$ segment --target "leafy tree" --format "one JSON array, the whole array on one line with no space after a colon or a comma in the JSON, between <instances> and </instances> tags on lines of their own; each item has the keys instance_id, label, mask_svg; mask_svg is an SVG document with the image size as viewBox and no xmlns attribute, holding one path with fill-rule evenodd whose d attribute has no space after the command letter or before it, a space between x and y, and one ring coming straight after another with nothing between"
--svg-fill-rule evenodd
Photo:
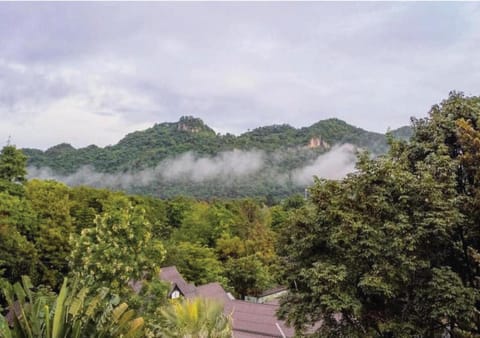
<instances>
[{"instance_id":1,"label":"leafy tree","mask_svg":"<svg viewBox=\"0 0 480 338\"><path fill-rule=\"evenodd\" d=\"M283 224L285 223L288 217L288 212L284 210L284 208L280 205L275 205L270 208L272 220L272 224L271 225L273 229L277 229L278 228Z\"/></svg>"},{"instance_id":2,"label":"leafy tree","mask_svg":"<svg viewBox=\"0 0 480 338\"><path fill-rule=\"evenodd\" d=\"M0 156L0 192L7 192L8 194L22 197L24 194L24 189L23 185L26 181L26 157L21 150L16 149L16 147L12 145L3 146Z\"/></svg>"},{"instance_id":3,"label":"leafy tree","mask_svg":"<svg viewBox=\"0 0 480 338\"><path fill-rule=\"evenodd\" d=\"M34 237L38 231L37 215L33 209L30 202L22 196L11 195L5 192L0 192L0 220L3 225L9 225L16 228L16 230L26 237L29 241L33 241Z\"/></svg>"},{"instance_id":4,"label":"leafy tree","mask_svg":"<svg viewBox=\"0 0 480 338\"><path fill-rule=\"evenodd\" d=\"M31 242L36 226L35 214L25 197L24 184L26 180L26 170L25 168L26 158L21 151L12 146L8 145L3 148L0 154L0 276L4 276L11 282L19 280L21 275L26 274L37 275L38 255L37 251L33 243Z\"/></svg>"},{"instance_id":5,"label":"leafy tree","mask_svg":"<svg viewBox=\"0 0 480 338\"><path fill-rule=\"evenodd\" d=\"M95 227L82 229L80 236L72 236L73 249L70 258L70 264L72 271L80 276L84 280L93 282L97 285L106 286L114 290L121 291L126 288L129 281L134 280L150 279L158 273L161 263L165 256L165 251L161 242L152 238L151 226L145 219L145 211L139 206L133 207L127 198L118 198L113 200L107 205L104 213L95 218Z\"/></svg>"},{"instance_id":6,"label":"leafy tree","mask_svg":"<svg viewBox=\"0 0 480 338\"><path fill-rule=\"evenodd\" d=\"M0 180L2 180L14 183L24 183L26 180L27 171L26 170L26 164L27 158L21 150L16 149L16 147L12 145L6 145L2 150L0 156Z\"/></svg>"},{"instance_id":7,"label":"leafy tree","mask_svg":"<svg viewBox=\"0 0 480 338\"><path fill-rule=\"evenodd\" d=\"M26 185L26 197L30 203L34 212L37 216L35 232L31 235L39 254L39 258L42 264L45 268L42 273L44 282L54 287L59 286L64 277L68 272L68 265L67 258L70 253L71 249L69 238L74 229L70 212L71 205L70 194L70 189L65 185L61 183L53 181L30 180Z\"/></svg>"},{"instance_id":8,"label":"leafy tree","mask_svg":"<svg viewBox=\"0 0 480 338\"><path fill-rule=\"evenodd\" d=\"M356 173L339 182L318 180L310 190L310 203L298 211L284 227L279 250L284 259L286 277L292 290L281 307L281 314L299 329L304 329L322 319L322 325L316 331L317 335L335 337L406 337L417 336L432 337L448 333L456 337L480 335L478 312L479 293L477 280L479 272L477 253L480 245L477 200L478 119L480 115L480 98L466 98L454 92L441 105L433 107L428 118L413 121L414 134L410 142L392 142L391 149L387 156L372 161L365 153L360 157Z\"/></svg>"},{"instance_id":9,"label":"leafy tree","mask_svg":"<svg viewBox=\"0 0 480 338\"><path fill-rule=\"evenodd\" d=\"M0 259L0 276L3 276L10 281L15 281L19 279L22 274L29 274L33 276L38 276L37 272L38 254L33 244L27 241L25 237L20 234L16 229L6 225L0 225L0 250L1 254Z\"/></svg>"},{"instance_id":10,"label":"leafy tree","mask_svg":"<svg viewBox=\"0 0 480 338\"><path fill-rule=\"evenodd\" d=\"M175 241L189 241L194 242L211 247L215 245L216 240L225 232L229 231L233 226L235 222L235 218L232 212L231 212L219 203L196 202L198 203L193 204L183 218L181 227L176 230L172 236Z\"/></svg>"},{"instance_id":11,"label":"leafy tree","mask_svg":"<svg viewBox=\"0 0 480 338\"><path fill-rule=\"evenodd\" d=\"M168 201L166 211L168 222L172 227L177 227L177 228L181 226L184 218L190 210L193 204L193 200L182 197L177 197Z\"/></svg>"},{"instance_id":12,"label":"leafy tree","mask_svg":"<svg viewBox=\"0 0 480 338\"><path fill-rule=\"evenodd\" d=\"M96 215L101 214L104 210L104 206L114 193L105 189L98 189L82 186L71 188L69 194L71 202L70 213L73 225L76 233L80 233L82 229L93 227Z\"/></svg>"},{"instance_id":13,"label":"leafy tree","mask_svg":"<svg viewBox=\"0 0 480 338\"><path fill-rule=\"evenodd\" d=\"M0 192L0 275L4 274L7 279L12 282L20 280L21 276L27 274L33 276L38 276L37 272L38 258L38 252L31 240L32 233L35 226L35 216L26 200L17 196L11 195L5 192Z\"/></svg>"},{"instance_id":14,"label":"leafy tree","mask_svg":"<svg viewBox=\"0 0 480 338\"><path fill-rule=\"evenodd\" d=\"M272 278L267 268L258 257L254 255L250 255L236 259L231 258L226 263L225 270L225 274L228 279L230 284L234 289L236 294L242 299L248 295L256 296L269 287L272 283Z\"/></svg>"},{"instance_id":15,"label":"leafy tree","mask_svg":"<svg viewBox=\"0 0 480 338\"><path fill-rule=\"evenodd\" d=\"M223 306L215 301L199 298L191 300L175 300L170 306L160 310L160 336L172 338L190 337L195 338L228 338L232 336L232 329L231 318L223 314Z\"/></svg>"},{"instance_id":16,"label":"leafy tree","mask_svg":"<svg viewBox=\"0 0 480 338\"><path fill-rule=\"evenodd\" d=\"M145 209L145 216L147 220L152 226L152 236L156 239L167 240L171 235L173 228L169 223L167 215L167 202L158 198L139 196L134 196L129 198L136 204L140 206Z\"/></svg>"},{"instance_id":17,"label":"leafy tree","mask_svg":"<svg viewBox=\"0 0 480 338\"><path fill-rule=\"evenodd\" d=\"M298 209L305 205L305 197L299 194L295 194L287 198L283 201L282 200L282 205L283 209L287 211L290 210L294 209Z\"/></svg>"},{"instance_id":18,"label":"leafy tree","mask_svg":"<svg viewBox=\"0 0 480 338\"><path fill-rule=\"evenodd\" d=\"M199 285L214 282L222 282L226 284L223 277L224 270L213 249L195 243L185 242L178 243L171 243L167 250L167 254L166 265L175 265L179 271L188 281L193 282Z\"/></svg>"},{"instance_id":19,"label":"leafy tree","mask_svg":"<svg viewBox=\"0 0 480 338\"><path fill-rule=\"evenodd\" d=\"M231 236L226 233L221 236L217 241L216 246L216 250L218 254L219 258L222 262L226 262L230 258L238 258L242 257L246 255L245 240L243 240L237 236Z\"/></svg>"},{"instance_id":20,"label":"leafy tree","mask_svg":"<svg viewBox=\"0 0 480 338\"><path fill-rule=\"evenodd\" d=\"M125 295L125 301L127 301L130 307L140 314L141 314L145 321L146 332L150 332L154 327L156 322L158 322L158 317L156 313L158 309L167 305L168 301L167 295L171 288L170 284L158 278L153 278L150 280L143 280L141 283L141 289L137 292L131 292Z\"/></svg>"}]
</instances>

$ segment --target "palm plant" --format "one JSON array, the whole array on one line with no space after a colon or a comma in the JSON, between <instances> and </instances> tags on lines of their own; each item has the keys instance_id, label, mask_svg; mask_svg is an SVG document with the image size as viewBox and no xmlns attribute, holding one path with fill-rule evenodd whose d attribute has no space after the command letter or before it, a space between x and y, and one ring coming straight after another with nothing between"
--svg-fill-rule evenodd
<instances>
[{"instance_id":1,"label":"palm plant","mask_svg":"<svg viewBox=\"0 0 480 338\"><path fill-rule=\"evenodd\" d=\"M0 315L0 338L86 338L90 337L101 338L119 337L126 338L140 337L143 333L143 317L135 318L135 312L128 309L128 305L124 303L119 304L118 297L107 299L108 290L103 289L93 297L89 297L87 288L78 289L75 282L69 285L67 279L65 279L58 295L54 297L45 294L33 292L33 287L29 278L24 276L21 283L12 284L7 283L3 286L2 291L10 309L10 324L5 317Z\"/></svg>"},{"instance_id":2,"label":"palm plant","mask_svg":"<svg viewBox=\"0 0 480 338\"><path fill-rule=\"evenodd\" d=\"M192 300L174 300L169 307L163 308L160 311L161 322L160 337L177 338L228 338L232 337L231 318L223 313L223 305L214 301L201 298L197 298Z\"/></svg>"}]
</instances>

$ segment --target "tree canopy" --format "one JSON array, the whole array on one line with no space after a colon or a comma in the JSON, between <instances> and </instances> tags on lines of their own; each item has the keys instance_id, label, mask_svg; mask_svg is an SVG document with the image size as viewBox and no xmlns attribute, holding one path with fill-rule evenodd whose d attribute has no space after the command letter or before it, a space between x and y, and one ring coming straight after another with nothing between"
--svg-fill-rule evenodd
<instances>
[{"instance_id":1,"label":"tree canopy","mask_svg":"<svg viewBox=\"0 0 480 338\"><path fill-rule=\"evenodd\" d=\"M286 277L289 282L291 291L282 305L281 314L298 328L304 330L319 321L323 323L316 331L317 335L335 337L408 337L415 336L432 337L447 333L457 337L480 335L479 300L479 265L480 231L478 213L478 175L480 99L476 97L469 98L453 92L449 98L431 109L429 117L413 121L413 137L409 143L392 141L390 153L378 159L371 159L366 153L359 157L357 172L338 182L318 180L310 190L310 203L299 210L284 227L279 250L284 259Z\"/></svg>"}]
</instances>

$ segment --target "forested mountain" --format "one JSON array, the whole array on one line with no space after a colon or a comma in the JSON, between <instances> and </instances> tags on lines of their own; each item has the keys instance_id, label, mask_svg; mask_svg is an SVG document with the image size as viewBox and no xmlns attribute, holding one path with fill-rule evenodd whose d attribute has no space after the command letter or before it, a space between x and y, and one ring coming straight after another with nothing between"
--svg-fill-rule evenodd
<instances>
[{"instance_id":1,"label":"forested mountain","mask_svg":"<svg viewBox=\"0 0 480 338\"><path fill-rule=\"evenodd\" d=\"M28 158L31 175L46 178L50 177L62 180L72 185L83 184L116 188L138 193L144 193L165 197L181 194L193 195L199 197L232 197L270 195L274 197L286 196L291 193L301 191L309 182L298 182L293 175L304 167L313 165L318 157L339 145L346 144L369 150L375 154L385 153L388 147L385 135L364 130L350 125L338 119L329 119L298 129L286 124L260 127L237 136L231 134L221 135L216 133L200 119L185 115L178 122L157 124L147 130L130 133L114 145L101 148L94 145L77 149L66 143L54 146L45 151L34 149L22 149ZM250 171L230 175L229 168L237 160L241 162L257 163L258 165ZM112 176L96 180L87 179L83 176L94 177L98 173L120 175L129 174L127 185L124 176ZM393 137L409 138L409 127L404 127L392 132ZM192 169L180 176L170 174L178 166ZM209 166L203 164L209 164L221 171L220 175L208 175ZM200 170L201 178L192 178L194 167ZM218 183L220 179L229 181L228 185L222 184L221 190ZM146 170L150 170L149 177L145 183L144 175ZM49 168L48 172L35 170L32 168ZM185 162L175 163L180 155ZM88 171L75 175L80 169ZM252 154L257 162L249 160ZM186 154L190 154L189 158L184 158ZM170 160L167 166L165 160ZM226 168L224 162L229 162Z\"/></svg>"}]
</instances>

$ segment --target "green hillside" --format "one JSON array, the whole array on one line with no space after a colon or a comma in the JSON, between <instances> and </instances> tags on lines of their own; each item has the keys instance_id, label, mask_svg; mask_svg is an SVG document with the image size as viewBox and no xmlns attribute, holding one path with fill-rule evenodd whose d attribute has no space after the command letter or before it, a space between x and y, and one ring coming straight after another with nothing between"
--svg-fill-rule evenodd
<instances>
[{"instance_id":1,"label":"green hillside","mask_svg":"<svg viewBox=\"0 0 480 338\"><path fill-rule=\"evenodd\" d=\"M54 146L45 151L34 149L22 149L28 157L28 167L49 168L57 175L69 175L87 166L96 172L113 174L124 173L132 174L155 167L167 159L173 159L191 151L195 158L208 158L213 159L219 154L235 150L246 151L261 151L267 169L250 176L235 177L226 184L217 178L208 178L193 182L188 177L171 180L165 180L160 177L147 184L130 184L126 186L113 187L133 192L165 197L183 194L201 197L285 196L293 192L302 192L304 187L293 183L289 177L291 171L310 163L336 145L348 143L376 154L382 154L388 149L385 135L367 131L350 125L338 119L329 119L320 121L310 126L297 129L287 124L261 127L237 136L231 134L221 135L217 133L200 119L185 115L177 122L168 122L157 124L148 129L128 134L116 144L102 148L94 145L77 149L66 143ZM398 136L403 137L406 133L404 129ZM279 173L283 177L280 183L278 177Z\"/></svg>"}]
</instances>

